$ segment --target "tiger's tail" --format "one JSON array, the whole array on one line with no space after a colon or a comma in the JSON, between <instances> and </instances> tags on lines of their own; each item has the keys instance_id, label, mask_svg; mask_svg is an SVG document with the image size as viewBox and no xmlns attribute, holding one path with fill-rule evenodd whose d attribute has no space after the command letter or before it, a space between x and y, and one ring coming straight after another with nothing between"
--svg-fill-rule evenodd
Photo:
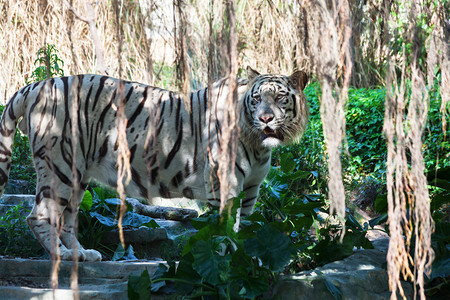
<instances>
[{"instance_id":1,"label":"tiger's tail","mask_svg":"<svg viewBox=\"0 0 450 300\"><path fill-rule=\"evenodd\" d=\"M0 198L6 187L11 167L12 148L13 148L16 127L20 119L24 115L25 107L24 102L26 99L23 92L25 88L15 93L4 108L0 123Z\"/></svg>"}]
</instances>

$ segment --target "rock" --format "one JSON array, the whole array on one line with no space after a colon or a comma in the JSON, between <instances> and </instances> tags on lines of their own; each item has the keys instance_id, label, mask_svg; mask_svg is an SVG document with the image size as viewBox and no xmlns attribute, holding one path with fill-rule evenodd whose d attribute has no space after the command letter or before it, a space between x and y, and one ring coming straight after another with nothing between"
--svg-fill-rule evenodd
<instances>
[{"instance_id":1,"label":"rock","mask_svg":"<svg viewBox=\"0 0 450 300\"><path fill-rule=\"evenodd\" d=\"M33 206L34 205L35 197L34 195L14 194L4 194L0 199L0 216L4 215L6 211L15 206L20 205L19 209L20 213L23 217L26 217L29 213Z\"/></svg>"},{"instance_id":2,"label":"rock","mask_svg":"<svg viewBox=\"0 0 450 300\"><path fill-rule=\"evenodd\" d=\"M163 256L161 251L165 251L164 249L176 247L185 240L185 236L192 236L196 231L189 222L183 222L170 220L154 219L161 228L152 228L144 227L129 229L124 229L124 238L126 247L131 244L134 250L140 258L151 259ZM104 233L101 243L112 247L116 247L120 241L118 230L112 230L112 231Z\"/></svg>"},{"instance_id":3,"label":"rock","mask_svg":"<svg viewBox=\"0 0 450 300\"><path fill-rule=\"evenodd\" d=\"M35 195L21 194L3 194L1 198L0 199L0 205L14 206L20 204L24 207L28 208L32 208L35 200Z\"/></svg>"},{"instance_id":4,"label":"rock","mask_svg":"<svg viewBox=\"0 0 450 300\"><path fill-rule=\"evenodd\" d=\"M186 236L190 236L194 235L197 231L197 230L193 228L192 224L189 222L183 222L171 220L158 219L154 220L156 221L158 225L166 230L168 238L172 240L176 240L182 237Z\"/></svg>"},{"instance_id":5,"label":"rock","mask_svg":"<svg viewBox=\"0 0 450 300\"><path fill-rule=\"evenodd\" d=\"M374 209L375 202L378 195L382 187L381 183L375 179L370 177L367 177L362 181L358 184L358 188L356 189L355 198L354 202L361 208L364 209L368 208Z\"/></svg>"},{"instance_id":6,"label":"rock","mask_svg":"<svg viewBox=\"0 0 450 300\"><path fill-rule=\"evenodd\" d=\"M25 180L19 180L9 179L7 185L5 189L5 193L10 194L28 194L34 190L35 189L31 183Z\"/></svg>"},{"instance_id":7,"label":"rock","mask_svg":"<svg viewBox=\"0 0 450 300\"><path fill-rule=\"evenodd\" d=\"M160 250L162 243L169 241L167 234L164 228L155 228L141 227L139 228L124 229L123 231L126 248L131 244L134 250L138 257L148 259L160 257ZM116 229L109 232L105 232L102 238L101 243L109 246L115 249L120 242L119 234L119 230Z\"/></svg>"},{"instance_id":8,"label":"rock","mask_svg":"<svg viewBox=\"0 0 450 300\"><path fill-rule=\"evenodd\" d=\"M124 238L125 243L151 243L155 241L164 240L168 238L166 232L164 228L155 228L142 227L138 228L133 228L127 229L127 228L123 230ZM116 244L120 241L119 238L119 229L115 229L104 233L103 241L111 242Z\"/></svg>"},{"instance_id":9,"label":"rock","mask_svg":"<svg viewBox=\"0 0 450 300\"><path fill-rule=\"evenodd\" d=\"M333 284L342 294L342 299L353 299L357 300L364 299L389 299L390 295L387 272L383 267L386 262L386 257L389 239L380 239L373 242L375 249L362 250L358 250L352 255L344 260L333 262L313 270L305 271L292 275L282 277L280 281L275 286L270 297L276 296L280 299L306 299L311 300L334 299L328 287ZM402 284L407 298L412 300L413 294L413 286L409 283L403 282Z\"/></svg>"},{"instance_id":10,"label":"rock","mask_svg":"<svg viewBox=\"0 0 450 300\"><path fill-rule=\"evenodd\" d=\"M159 206L175 208L188 208L197 211L199 215L204 213L209 210L209 206L208 206L207 202L201 200L184 198L185 197L177 198L167 198L157 197L153 197L147 204L155 206Z\"/></svg>"},{"instance_id":11,"label":"rock","mask_svg":"<svg viewBox=\"0 0 450 300\"><path fill-rule=\"evenodd\" d=\"M127 198L126 201L133 206L133 211L139 214L148 216L154 218L173 220L180 221L187 221L193 218L199 217L197 211L191 209L168 207L150 205L146 205L141 203L137 200L132 198Z\"/></svg>"}]
</instances>

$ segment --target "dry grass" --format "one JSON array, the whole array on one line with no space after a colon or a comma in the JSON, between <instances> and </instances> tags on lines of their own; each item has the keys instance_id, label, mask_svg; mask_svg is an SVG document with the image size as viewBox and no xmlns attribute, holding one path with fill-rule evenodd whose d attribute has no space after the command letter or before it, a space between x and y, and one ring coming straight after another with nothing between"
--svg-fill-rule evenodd
<instances>
[{"instance_id":1,"label":"dry grass","mask_svg":"<svg viewBox=\"0 0 450 300\"><path fill-rule=\"evenodd\" d=\"M0 0L0 57L3 62L0 72L0 103L4 104L15 91L25 85L26 79L36 67L34 63L38 49L46 43L54 44L59 51L58 56L65 62L64 71L66 75L84 73L102 73L97 64L96 51L92 39L88 24L77 18L73 14L61 0L30 1L22 0ZM119 66L123 68L120 78L162 86L161 78L155 78L160 72L159 67L162 63L173 67L176 57L173 27L174 21L174 10L171 4L161 5L167 1L142 1L148 4L144 7L139 7L138 1L120 1L122 12L123 43L118 43L115 9L108 1L99 1L94 3L96 26L108 75L119 77ZM283 1L279 0L267 1L237 1L236 12L238 43L238 66L245 69L247 64L263 72L280 73L288 74L295 68L302 67L306 64L300 27L302 20L300 6L296 0ZM210 10L211 4L209 0L182 1L187 24L182 29L185 34L186 42L188 72L193 90L207 83L208 75L208 48L209 29L207 25L212 13L213 45L214 64L211 69L215 79L226 75L229 69L227 50L228 37L223 19L224 5L223 1L214 1L214 9ZM80 17L87 17L85 1L79 0L68 1ZM167 88L176 88L174 83ZM119 46L121 55L118 61Z\"/></svg>"},{"instance_id":2,"label":"dry grass","mask_svg":"<svg viewBox=\"0 0 450 300\"><path fill-rule=\"evenodd\" d=\"M84 73L98 73L95 54L90 31L86 23L75 18L62 1L54 0L41 1L9 0L0 0L0 12L3 16L0 20L0 57L3 62L0 72L0 85L1 103L5 103L8 98L19 88L25 85L26 79L35 68L34 63L38 49L46 43L54 44L59 51L58 56L65 62L64 69L66 75ZM171 46L171 39L164 40L157 36L161 42L157 45L152 43L145 30L145 26L151 27L150 12L138 8L136 1L123 1L123 30L124 42L121 46L122 78L150 83L153 81L152 58L154 56L164 63L173 63L163 58L166 44L168 50ZM94 6L98 33L104 55L106 66L110 75L118 77L119 73L119 65L118 60L119 44L117 40L114 9L110 6L108 1L98 1ZM77 12L82 16L86 16L85 1L69 1ZM162 13L158 7L154 7L154 14Z\"/></svg>"}]
</instances>

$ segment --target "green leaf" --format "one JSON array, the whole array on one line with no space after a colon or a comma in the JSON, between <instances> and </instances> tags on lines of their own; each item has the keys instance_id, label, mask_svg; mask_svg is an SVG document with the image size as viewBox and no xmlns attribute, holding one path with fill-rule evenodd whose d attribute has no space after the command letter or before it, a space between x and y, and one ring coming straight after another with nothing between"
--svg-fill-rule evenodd
<instances>
[{"instance_id":1,"label":"green leaf","mask_svg":"<svg viewBox=\"0 0 450 300\"><path fill-rule=\"evenodd\" d=\"M284 178L288 180L296 180L305 179L309 176L314 174L310 171L307 171L299 170L291 174L285 175Z\"/></svg>"},{"instance_id":2,"label":"green leaf","mask_svg":"<svg viewBox=\"0 0 450 300\"><path fill-rule=\"evenodd\" d=\"M136 256L134 254L134 249L132 245L130 244L127 249L124 256L122 258L125 260L137 260Z\"/></svg>"},{"instance_id":3,"label":"green leaf","mask_svg":"<svg viewBox=\"0 0 450 300\"><path fill-rule=\"evenodd\" d=\"M154 282L153 281L160 278L164 276L168 273L168 269L169 269L165 264L161 263L160 263L157 268L152 277L151 290L151 291L156 293L159 290L163 287L166 286L166 281L162 281Z\"/></svg>"},{"instance_id":4,"label":"green leaf","mask_svg":"<svg viewBox=\"0 0 450 300\"><path fill-rule=\"evenodd\" d=\"M315 210L323 206L324 206L324 204L321 200L317 202L313 202L299 203L286 207L283 208L283 211L289 214L293 215L297 215L302 214L306 216L316 215L316 211Z\"/></svg>"},{"instance_id":5,"label":"green leaf","mask_svg":"<svg viewBox=\"0 0 450 300\"><path fill-rule=\"evenodd\" d=\"M122 226L126 227L130 227L137 228L142 226L146 226L152 228L157 228L160 226L150 217L138 214L134 212L128 212L124 214L122 222Z\"/></svg>"},{"instance_id":6,"label":"green leaf","mask_svg":"<svg viewBox=\"0 0 450 300\"><path fill-rule=\"evenodd\" d=\"M160 226L150 217L142 215L132 212L126 212L123 217L122 222L122 227L128 227L137 228L142 226L146 226L150 228L157 228ZM117 226L118 222L118 216L116 217L115 213L111 213L107 214L104 212L101 213L97 211L90 211L89 213L91 217L96 219L102 224L108 227L113 227Z\"/></svg>"},{"instance_id":7,"label":"green leaf","mask_svg":"<svg viewBox=\"0 0 450 300\"><path fill-rule=\"evenodd\" d=\"M302 229L308 230L312 225L313 223L313 218L310 216L304 216L302 217L296 218L292 220L291 220L294 224L296 230L299 231Z\"/></svg>"},{"instance_id":8,"label":"green leaf","mask_svg":"<svg viewBox=\"0 0 450 300\"><path fill-rule=\"evenodd\" d=\"M128 299L133 300L144 300L151 299L151 295L150 286L151 286L150 277L147 269L142 272L140 276L136 276L132 275L129 276L127 293L128 295Z\"/></svg>"},{"instance_id":9,"label":"green leaf","mask_svg":"<svg viewBox=\"0 0 450 300\"><path fill-rule=\"evenodd\" d=\"M153 220L151 220L148 222L142 223L141 226L144 226L150 228L160 228L160 227L155 220L151 219Z\"/></svg>"},{"instance_id":10,"label":"green leaf","mask_svg":"<svg viewBox=\"0 0 450 300\"><path fill-rule=\"evenodd\" d=\"M376 212L381 213L387 213L387 194L380 194L382 195L377 195L375 202L374 209L375 207Z\"/></svg>"},{"instance_id":11,"label":"green leaf","mask_svg":"<svg viewBox=\"0 0 450 300\"><path fill-rule=\"evenodd\" d=\"M294 155L290 152L286 152L288 153L283 153L281 156L280 162L281 170L286 173L290 173L295 169L296 165L295 161L294 160Z\"/></svg>"},{"instance_id":12,"label":"green leaf","mask_svg":"<svg viewBox=\"0 0 450 300\"><path fill-rule=\"evenodd\" d=\"M369 224L371 228L373 228L377 225L383 224L383 223L387 222L388 218L388 215L386 214L384 214L377 217L370 220L369 219Z\"/></svg>"},{"instance_id":13,"label":"green leaf","mask_svg":"<svg viewBox=\"0 0 450 300\"><path fill-rule=\"evenodd\" d=\"M95 187L93 190L94 194L93 196L98 199L101 200L105 200L106 194L105 190L103 188L99 187Z\"/></svg>"},{"instance_id":14,"label":"green leaf","mask_svg":"<svg viewBox=\"0 0 450 300\"><path fill-rule=\"evenodd\" d=\"M294 226L293 222L271 222L270 225L271 226L279 231L284 233L289 234L295 229Z\"/></svg>"},{"instance_id":15,"label":"green leaf","mask_svg":"<svg viewBox=\"0 0 450 300\"><path fill-rule=\"evenodd\" d=\"M240 299L245 298L255 298L265 293L269 287L269 275L273 274L269 270L259 266L259 260L253 259L247 255L242 247L239 247L232 255L231 263L230 278L229 282L232 295L231 299L236 298Z\"/></svg>"},{"instance_id":16,"label":"green leaf","mask_svg":"<svg viewBox=\"0 0 450 300\"><path fill-rule=\"evenodd\" d=\"M144 300L151 299L151 283L149 274L147 269L145 270L144 270L140 277L139 296L139 298Z\"/></svg>"},{"instance_id":17,"label":"green leaf","mask_svg":"<svg viewBox=\"0 0 450 300\"><path fill-rule=\"evenodd\" d=\"M247 298L255 298L262 295L263 294L267 291L269 287L269 283L268 278L265 278L260 276L256 277L248 276L243 278L243 284L242 282L243 288L240 292L240 296L244 296Z\"/></svg>"},{"instance_id":18,"label":"green leaf","mask_svg":"<svg viewBox=\"0 0 450 300\"><path fill-rule=\"evenodd\" d=\"M363 229L359 222L356 220L352 214L348 214L348 216L346 224L349 227L354 229L361 230Z\"/></svg>"},{"instance_id":19,"label":"green leaf","mask_svg":"<svg viewBox=\"0 0 450 300\"><path fill-rule=\"evenodd\" d=\"M127 289L128 299L131 300L139 300L140 280L140 276L130 275L128 279Z\"/></svg>"},{"instance_id":20,"label":"green leaf","mask_svg":"<svg viewBox=\"0 0 450 300\"><path fill-rule=\"evenodd\" d=\"M179 281L175 280L175 287L178 294L184 295L188 295L193 291L195 284L201 283L203 280L201 276L193 269L194 258L191 252L183 256L178 265L176 269L175 279L182 279Z\"/></svg>"},{"instance_id":21,"label":"green leaf","mask_svg":"<svg viewBox=\"0 0 450 300\"><path fill-rule=\"evenodd\" d=\"M125 250L120 242L111 260L113 261L117 261L121 259L128 260L135 260L137 259L134 254L134 250L131 244L126 251Z\"/></svg>"},{"instance_id":22,"label":"green leaf","mask_svg":"<svg viewBox=\"0 0 450 300\"><path fill-rule=\"evenodd\" d=\"M214 214L206 216L203 215L197 218L192 219L191 222L192 225L195 229L200 230L204 228L204 227L208 227L211 225L209 224L217 223L219 218L219 215L217 214Z\"/></svg>"},{"instance_id":23,"label":"green leaf","mask_svg":"<svg viewBox=\"0 0 450 300\"><path fill-rule=\"evenodd\" d=\"M340 260L353 254L353 246L354 246L352 237L347 233L344 237L344 239L342 243L336 240L330 241L328 236L323 240L320 241L312 250L314 256L317 262L322 265L333 261Z\"/></svg>"},{"instance_id":24,"label":"green leaf","mask_svg":"<svg viewBox=\"0 0 450 300\"><path fill-rule=\"evenodd\" d=\"M281 271L289 261L291 257L295 252L295 249L291 242L290 238L278 230L267 224L262 227L256 234L256 237L244 241L244 248L246 253L251 256L256 256L260 258L264 264L274 271Z\"/></svg>"},{"instance_id":25,"label":"green leaf","mask_svg":"<svg viewBox=\"0 0 450 300\"><path fill-rule=\"evenodd\" d=\"M259 212L255 211L249 216L244 219L250 221L255 222L259 222L264 223L264 224L268 222L268 221L264 215L263 215Z\"/></svg>"},{"instance_id":26,"label":"green leaf","mask_svg":"<svg viewBox=\"0 0 450 300\"><path fill-rule=\"evenodd\" d=\"M124 257L125 253L125 249L123 247L121 243L119 243L118 247L117 247L111 260L113 261L117 261Z\"/></svg>"},{"instance_id":27,"label":"green leaf","mask_svg":"<svg viewBox=\"0 0 450 300\"><path fill-rule=\"evenodd\" d=\"M222 256L217 253L216 248L217 246L213 240L206 241L200 240L193 246L192 253L194 260L192 267L208 283L215 285L226 283L228 279L228 275L230 264L230 255L226 255Z\"/></svg>"},{"instance_id":28,"label":"green leaf","mask_svg":"<svg viewBox=\"0 0 450 300\"><path fill-rule=\"evenodd\" d=\"M114 227L117 223L114 217L110 216L105 216L95 211L90 211L89 214L91 217L96 219L102 224L108 227Z\"/></svg>"},{"instance_id":29,"label":"green leaf","mask_svg":"<svg viewBox=\"0 0 450 300\"><path fill-rule=\"evenodd\" d=\"M86 212L90 210L92 206L93 202L93 198L91 193L87 190L86 190L84 194L83 198L81 202L80 207L81 210Z\"/></svg>"}]
</instances>

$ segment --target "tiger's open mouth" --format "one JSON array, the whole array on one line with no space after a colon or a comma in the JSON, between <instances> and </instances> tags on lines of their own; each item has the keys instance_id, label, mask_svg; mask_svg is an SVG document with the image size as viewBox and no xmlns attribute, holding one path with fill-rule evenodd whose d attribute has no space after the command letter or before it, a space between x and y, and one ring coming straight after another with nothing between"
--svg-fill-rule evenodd
<instances>
[{"instance_id":1,"label":"tiger's open mouth","mask_svg":"<svg viewBox=\"0 0 450 300\"><path fill-rule=\"evenodd\" d=\"M284 139L283 135L277 130L276 129L274 130L272 129L268 126L266 126L263 130L263 131L261 135L261 139L264 140L268 138L275 138L281 141L285 140Z\"/></svg>"}]
</instances>

